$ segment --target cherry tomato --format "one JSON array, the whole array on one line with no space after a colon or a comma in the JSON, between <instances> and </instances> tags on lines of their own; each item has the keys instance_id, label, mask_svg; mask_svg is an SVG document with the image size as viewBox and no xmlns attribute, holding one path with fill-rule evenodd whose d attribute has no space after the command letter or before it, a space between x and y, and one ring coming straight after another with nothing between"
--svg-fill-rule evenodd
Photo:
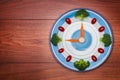
<instances>
[{"instance_id":1,"label":"cherry tomato","mask_svg":"<svg viewBox=\"0 0 120 80\"><path fill-rule=\"evenodd\" d=\"M57 51L60 53L62 53L64 50L64 48L61 48Z\"/></svg>"},{"instance_id":2,"label":"cherry tomato","mask_svg":"<svg viewBox=\"0 0 120 80\"><path fill-rule=\"evenodd\" d=\"M102 26L97 30L100 32L104 31L106 29L104 28L106 27Z\"/></svg>"},{"instance_id":3,"label":"cherry tomato","mask_svg":"<svg viewBox=\"0 0 120 80\"><path fill-rule=\"evenodd\" d=\"M66 18L66 20L65 20L67 24L71 24L71 22L70 18Z\"/></svg>"},{"instance_id":4,"label":"cherry tomato","mask_svg":"<svg viewBox=\"0 0 120 80\"><path fill-rule=\"evenodd\" d=\"M70 54L66 59L67 63L68 62L72 59L72 56Z\"/></svg>"},{"instance_id":5,"label":"cherry tomato","mask_svg":"<svg viewBox=\"0 0 120 80\"><path fill-rule=\"evenodd\" d=\"M64 28L61 26L57 28L62 32L64 32Z\"/></svg>"},{"instance_id":6,"label":"cherry tomato","mask_svg":"<svg viewBox=\"0 0 120 80\"><path fill-rule=\"evenodd\" d=\"M98 48L98 52L100 53L104 53L104 49L102 48Z\"/></svg>"},{"instance_id":7,"label":"cherry tomato","mask_svg":"<svg viewBox=\"0 0 120 80\"><path fill-rule=\"evenodd\" d=\"M95 55L91 55L93 56L91 57L94 62L98 61L97 60L96 56Z\"/></svg>"},{"instance_id":8,"label":"cherry tomato","mask_svg":"<svg viewBox=\"0 0 120 80\"><path fill-rule=\"evenodd\" d=\"M97 20L95 19L97 18L93 18L91 22L93 24L95 24Z\"/></svg>"}]
</instances>

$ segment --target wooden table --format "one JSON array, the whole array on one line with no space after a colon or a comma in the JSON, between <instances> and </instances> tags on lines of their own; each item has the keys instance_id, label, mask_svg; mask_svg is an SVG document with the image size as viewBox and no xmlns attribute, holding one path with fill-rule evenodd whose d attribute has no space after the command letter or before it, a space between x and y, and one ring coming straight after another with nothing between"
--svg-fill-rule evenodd
<instances>
[{"instance_id":1,"label":"wooden table","mask_svg":"<svg viewBox=\"0 0 120 80\"><path fill-rule=\"evenodd\" d=\"M0 80L120 80L120 48L120 0L88 0L37 0L0 0ZM88 8L96 11L103 15L107 20L110 24L113 31L114 39L114 44L113 49L110 56L104 64L98 68L94 70L88 72L80 73L69 70L65 68L58 63L57 62L53 56L49 45L49 36L53 25L58 17L62 14L69 10L73 9L75 8Z\"/></svg>"}]
</instances>

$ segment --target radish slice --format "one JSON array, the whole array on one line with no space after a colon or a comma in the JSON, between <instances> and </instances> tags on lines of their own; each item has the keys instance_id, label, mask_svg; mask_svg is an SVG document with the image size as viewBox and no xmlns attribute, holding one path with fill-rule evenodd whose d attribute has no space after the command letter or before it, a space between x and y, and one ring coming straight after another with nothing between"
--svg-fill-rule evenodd
<instances>
[{"instance_id":1,"label":"radish slice","mask_svg":"<svg viewBox=\"0 0 120 80\"><path fill-rule=\"evenodd\" d=\"M67 24L71 24L71 22L70 18L66 18L66 20L65 20Z\"/></svg>"},{"instance_id":2,"label":"radish slice","mask_svg":"<svg viewBox=\"0 0 120 80\"><path fill-rule=\"evenodd\" d=\"M67 55L66 61L69 62L72 58L72 56L70 54L68 57Z\"/></svg>"},{"instance_id":3,"label":"radish slice","mask_svg":"<svg viewBox=\"0 0 120 80\"><path fill-rule=\"evenodd\" d=\"M61 48L57 51L60 53L62 53L64 50L64 48Z\"/></svg>"},{"instance_id":4,"label":"radish slice","mask_svg":"<svg viewBox=\"0 0 120 80\"><path fill-rule=\"evenodd\" d=\"M91 22L93 24L95 24L97 20L95 19L97 18L93 18Z\"/></svg>"},{"instance_id":5,"label":"radish slice","mask_svg":"<svg viewBox=\"0 0 120 80\"><path fill-rule=\"evenodd\" d=\"M97 60L96 56L95 55L91 55L93 56L91 57L94 62L98 61Z\"/></svg>"}]
</instances>

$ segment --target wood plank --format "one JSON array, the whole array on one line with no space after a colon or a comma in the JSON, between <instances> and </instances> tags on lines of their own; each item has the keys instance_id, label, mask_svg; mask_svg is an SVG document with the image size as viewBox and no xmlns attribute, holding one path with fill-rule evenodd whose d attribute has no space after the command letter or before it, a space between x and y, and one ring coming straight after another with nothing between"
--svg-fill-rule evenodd
<instances>
[{"instance_id":1,"label":"wood plank","mask_svg":"<svg viewBox=\"0 0 120 80\"><path fill-rule=\"evenodd\" d=\"M30 64L32 63L28 63L24 64L1 64L0 69L0 79L3 80L15 80L13 79L18 80L80 80L78 79L87 80L102 80L100 79L105 80L119 80L120 76L119 77L120 71L119 64L113 63L105 64L98 68L94 70L88 72L82 73L75 72L67 69L60 65L56 63L39 63L41 64L37 63L38 64L34 63Z\"/></svg>"},{"instance_id":2,"label":"wood plank","mask_svg":"<svg viewBox=\"0 0 120 80\"><path fill-rule=\"evenodd\" d=\"M120 55L119 57L120 48L119 50L120 44L120 14L119 16L120 11L119 6L120 8L120 0L90 0L92 1L84 0L0 0L0 80L81 80L119 80L120 78L120 59L119 61ZM103 15L108 21L110 24L113 31L114 40L114 44L113 49L110 56L104 64L98 68L94 70L88 72L80 73L69 70L65 68L58 63L57 62L51 52L49 44L49 37L51 29L56 19L62 14L69 10L73 9L75 8L88 8L96 11Z\"/></svg>"},{"instance_id":3,"label":"wood plank","mask_svg":"<svg viewBox=\"0 0 120 80\"><path fill-rule=\"evenodd\" d=\"M14 61L17 62L21 62L26 61L24 62L30 61L34 62L38 61L42 62L47 59L50 59L47 61L52 61L54 60L51 54L50 48L49 45L49 36L50 30L52 26L53 21L48 20L38 21L37 20L33 21L20 20L14 21L15 20L2 21L1 19L0 24L0 56L1 56L0 60L1 60L0 62L4 62L4 60L8 62Z\"/></svg>"},{"instance_id":4,"label":"wood plank","mask_svg":"<svg viewBox=\"0 0 120 80\"><path fill-rule=\"evenodd\" d=\"M69 10L76 8L88 8L96 11L103 15L106 19L120 19L119 15L120 11L119 6L120 8L120 0L104 0L106 1L100 0L91 0L93 1L82 0L78 1L80 0L51 0L52 1L46 0L0 0L0 19L56 19L62 14Z\"/></svg>"},{"instance_id":5,"label":"wood plank","mask_svg":"<svg viewBox=\"0 0 120 80\"><path fill-rule=\"evenodd\" d=\"M54 58L50 49L49 42L49 37L51 29L55 20L0 20L0 61L1 63L12 62L56 62ZM120 26L119 20L109 20L109 22L111 25L113 31L114 37L114 44L112 52L110 58L109 57L110 62L119 62L119 60L118 60L120 57L119 55L120 49L119 50L120 44L120 30L119 26Z\"/></svg>"}]
</instances>

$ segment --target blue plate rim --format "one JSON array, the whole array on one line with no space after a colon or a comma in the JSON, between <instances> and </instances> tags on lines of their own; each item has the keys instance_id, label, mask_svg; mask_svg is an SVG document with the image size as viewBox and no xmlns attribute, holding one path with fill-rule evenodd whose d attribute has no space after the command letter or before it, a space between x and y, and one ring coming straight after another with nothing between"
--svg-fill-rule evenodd
<instances>
[{"instance_id":1,"label":"blue plate rim","mask_svg":"<svg viewBox=\"0 0 120 80\"><path fill-rule=\"evenodd\" d=\"M99 13L91 9L85 8L74 8L76 9L72 9L67 11L58 17L54 23L50 31L49 40L50 49L52 53L52 54L58 63L59 63L64 67L73 71L81 72L85 72L93 70L99 67L106 62L112 51L113 46L114 44L114 40L113 31L111 27L109 21L108 23L107 19L104 19L106 18ZM107 23L107 27L108 25L111 33L112 40L112 44L108 47L110 47L108 51L106 56L105 56L104 60L101 61L96 67L89 70L80 71L76 69L77 70L75 70L71 68L70 69L68 65L68 68L67 65L62 63L60 60L58 60L57 56L56 56L52 46L51 42L50 42L54 28L57 22L59 22L59 19L63 16L65 16L65 14L71 12L71 11L80 10L78 9L83 9L88 10L96 14L100 17L102 18L105 23L106 25Z\"/></svg>"}]
</instances>

